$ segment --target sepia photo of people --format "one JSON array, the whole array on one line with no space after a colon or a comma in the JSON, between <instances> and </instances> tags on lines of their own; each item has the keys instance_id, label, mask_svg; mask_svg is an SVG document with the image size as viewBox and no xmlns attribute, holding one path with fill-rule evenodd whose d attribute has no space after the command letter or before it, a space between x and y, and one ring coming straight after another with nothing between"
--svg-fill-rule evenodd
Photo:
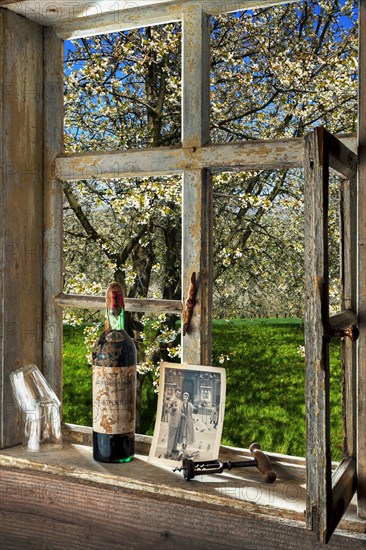
<instances>
[{"instance_id":1,"label":"sepia photo of people","mask_svg":"<svg viewBox=\"0 0 366 550\"><path fill-rule=\"evenodd\" d=\"M160 381L157 414L153 440L148 461L174 465L185 457L194 460L210 460L218 457L223 423L226 386L225 369L205 366L180 364L162 363L160 369Z\"/></svg>"}]
</instances>

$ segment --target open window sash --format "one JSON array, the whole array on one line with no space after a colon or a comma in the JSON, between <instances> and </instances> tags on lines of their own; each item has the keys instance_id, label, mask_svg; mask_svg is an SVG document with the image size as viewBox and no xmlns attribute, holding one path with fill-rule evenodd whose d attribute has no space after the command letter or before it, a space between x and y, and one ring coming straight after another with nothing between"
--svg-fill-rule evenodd
<instances>
[{"instance_id":1,"label":"open window sash","mask_svg":"<svg viewBox=\"0 0 366 550\"><path fill-rule=\"evenodd\" d=\"M356 257L357 191L357 156L323 128L316 128L305 140L304 170L305 174L305 259L306 285L305 334L306 378L307 466L307 486L308 492L306 516L308 528L314 531L321 542L328 542L349 504L356 490L356 353L355 341L357 337L356 292L357 261ZM340 177L340 203L341 311L335 315L329 316L329 263L328 240L329 178L330 168ZM343 458L336 470L332 470L330 433L329 344L331 337L342 336L343 436Z\"/></svg>"}]
</instances>

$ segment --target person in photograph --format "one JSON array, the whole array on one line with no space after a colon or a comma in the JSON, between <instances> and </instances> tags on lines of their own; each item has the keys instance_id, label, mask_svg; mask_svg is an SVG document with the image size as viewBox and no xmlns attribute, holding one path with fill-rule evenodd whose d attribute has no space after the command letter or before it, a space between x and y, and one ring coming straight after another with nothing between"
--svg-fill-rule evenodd
<instances>
[{"instance_id":1,"label":"person in photograph","mask_svg":"<svg viewBox=\"0 0 366 550\"><path fill-rule=\"evenodd\" d=\"M183 395L183 400L181 406L181 412L177 435L177 443L182 444L182 453L184 454L187 448L187 445L194 443L194 434L193 413L195 409L193 405L189 400L189 393L185 392Z\"/></svg>"},{"instance_id":2,"label":"person in photograph","mask_svg":"<svg viewBox=\"0 0 366 550\"><path fill-rule=\"evenodd\" d=\"M174 458L174 455L178 455L179 452L177 448L177 437L178 431L181 415L181 408L182 404L181 395L181 389L176 387L174 395L171 399L168 405L168 438L167 449L166 453L165 458Z\"/></svg>"},{"instance_id":3,"label":"person in photograph","mask_svg":"<svg viewBox=\"0 0 366 550\"><path fill-rule=\"evenodd\" d=\"M162 421L163 422L168 422L169 416L169 406L170 400L169 396L166 395L164 398L163 404Z\"/></svg>"},{"instance_id":4,"label":"person in photograph","mask_svg":"<svg viewBox=\"0 0 366 550\"><path fill-rule=\"evenodd\" d=\"M214 428L217 428L218 420L218 407L217 405L213 405L212 415L210 423L212 423Z\"/></svg>"}]
</instances>

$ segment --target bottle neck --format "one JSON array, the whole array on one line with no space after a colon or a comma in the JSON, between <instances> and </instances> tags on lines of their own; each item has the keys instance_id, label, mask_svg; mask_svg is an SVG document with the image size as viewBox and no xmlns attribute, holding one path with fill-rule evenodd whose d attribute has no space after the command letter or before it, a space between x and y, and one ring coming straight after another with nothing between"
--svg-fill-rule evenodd
<instances>
[{"instance_id":1,"label":"bottle neck","mask_svg":"<svg viewBox=\"0 0 366 550\"><path fill-rule=\"evenodd\" d=\"M118 315L113 314L113 309L107 309L106 312L106 318L109 323L111 331L112 330L124 330L124 310L123 307Z\"/></svg>"}]
</instances>

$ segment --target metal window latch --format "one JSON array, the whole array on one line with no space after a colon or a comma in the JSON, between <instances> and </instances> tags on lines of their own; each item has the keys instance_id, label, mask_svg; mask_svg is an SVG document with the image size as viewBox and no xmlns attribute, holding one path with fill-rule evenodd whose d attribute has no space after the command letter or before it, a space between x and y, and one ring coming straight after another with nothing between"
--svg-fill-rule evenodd
<instances>
[{"instance_id":1,"label":"metal window latch","mask_svg":"<svg viewBox=\"0 0 366 550\"><path fill-rule=\"evenodd\" d=\"M339 330L331 330L331 337L341 337L339 338L349 337L352 342L358 341L357 340L359 336L359 329L355 326L348 327L350 328Z\"/></svg>"},{"instance_id":2,"label":"metal window latch","mask_svg":"<svg viewBox=\"0 0 366 550\"><path fill-rule=\"evenodd\" d=\"M247 461L228 461L214 460L193 462L193 460L186 458L183 459L181 468L176 468L172 471L182 471L185 480L188 481L199 475L218 474L222 473L225 470L230 470L234 468L253 467L257 467L259 471L263 474L264 480L268 483L273 483L276 479L276 474L272 470L270 462L268 458L261 449L261 447L258 443L254 443L250 446L250 450L254 457L254 458Z\"/></svg>"},{"instance_id":3,"label":"metal window latch","mask_svg":"<svg viewBox=\"0 0 366 550\"><path fill-rule=\"evenodd\" d=\"M329 317L329 323L327 331L328 333L328 341L333 337L338 337L342 338L347 337L353 342L357 340L359 336L359 329L357 328L358 318L356 312L350 309L346 309L334 314Z\"/></svg>"}]
</instances>

